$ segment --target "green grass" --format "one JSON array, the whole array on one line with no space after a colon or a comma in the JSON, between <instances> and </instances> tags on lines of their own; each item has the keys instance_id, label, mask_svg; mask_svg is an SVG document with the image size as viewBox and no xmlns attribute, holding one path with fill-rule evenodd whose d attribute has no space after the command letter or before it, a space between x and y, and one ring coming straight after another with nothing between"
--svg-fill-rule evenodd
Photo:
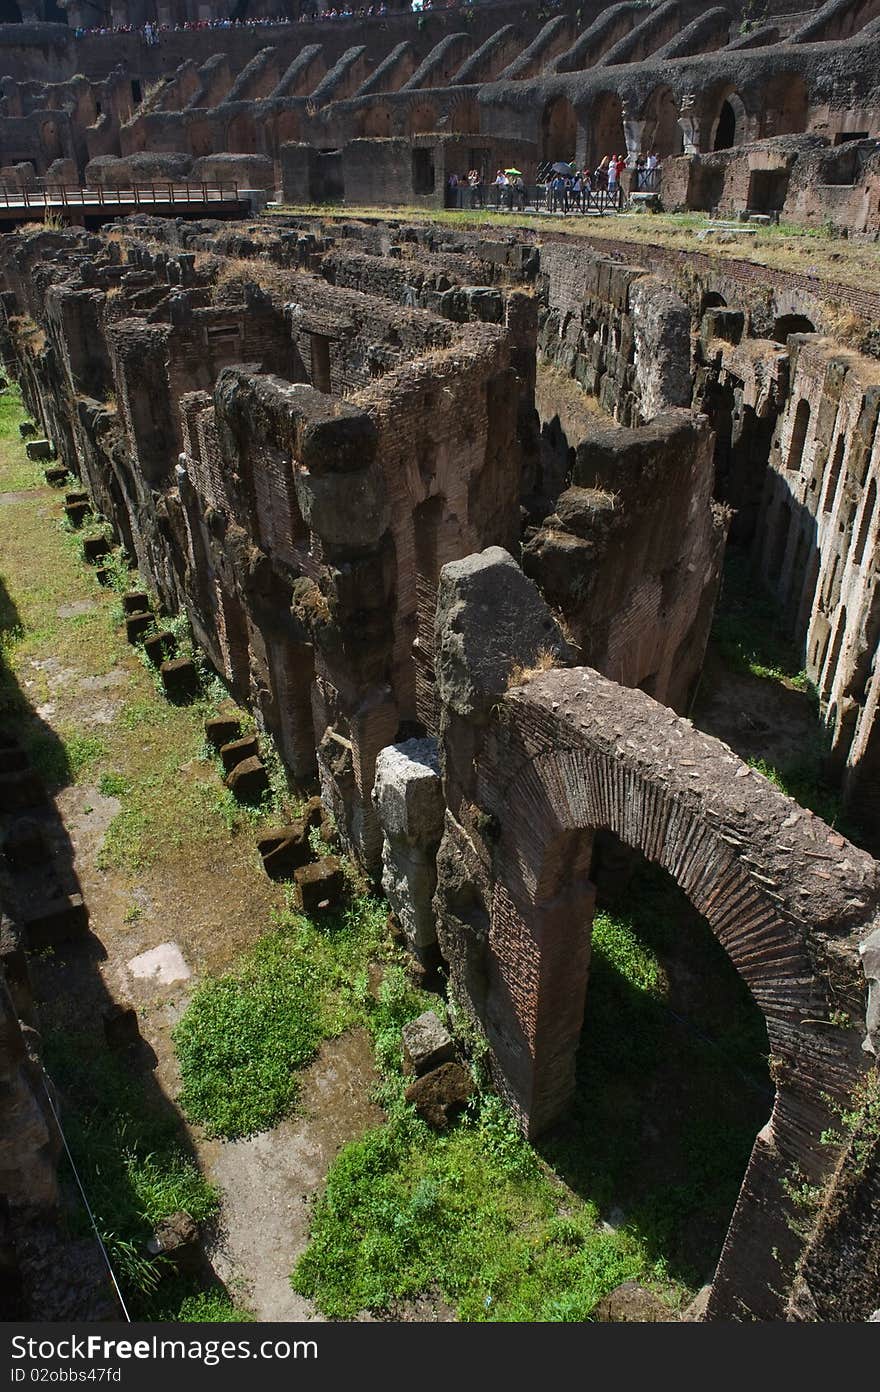
<instances>
[{"instance_id":1,"label":"green grass","mask_svg":"<svg viewBox=\"0 0 880 1392\"><path fill-rule=\"evenodd\" d=\"M126 1300L135 1317L181 1319L200 1317L182 1311L217 1304L230 1312L217 1318L249 1318L216 1289L201 1290L197 1278L167 1280L167 1268L144 1257L144 1245L159 1221L177 1211L186 1211L200 1224L212 1218L219 1209L218 1197L185 1147L178 1124L158 1091L148 1096L151 1083L99 1047L89 1034L57 1029L48 1031L44 1039L44 1061L58 1092L66 1138ZM71 1184L71 1211L76 1214L75 1225L87 1232L87 1220Z\"/></svg>"},{"instance_id":2,"label":"green grass","mask_svg":"<svg viewBox=\"0 0 880 1392\"><path fill-rule=\"evenodd\" d=\"M784 631L779 621L778 603L754 575L746 558L734 550L729 550L726 558L721 592L714 619L711 640L724 661L734 670L781 683L800 691L810 692L801 652Z\"/></svg>"},{"instance_id":3,"label":"green grass","mask_svg":"<svg viewBox=\"0 0 880 1392\"><path fill-rule=\"evenodd\" d=\"M317 924L297 913L277 913L273 929L262 936L228 974L201 982L174 1034L182 1078L180 1104L190 1120L203 1124L210 1135L228 1137L244 1136L272 1126L297 1103L300 1069L314 1057L321 1041L364 1019L367 963L380 953L387 909L375 901L357 896L350 905Z\"/></svg>"},{"instance_id":4,"label":"green grass","mask_svg":"<svg viewBox=\"0 0 880 1392\"><path fill-rule=\"evenodd\" d=\"M18 385L11 385L0 393L0 492L19 492L45 485L42 464L28 460L19 433L19 423L26 418Z\"/></svg>"},{"instance_id":5,"label":"green grass","mask_svg":"<svg viewBox=\"0 0 880 1392\"><path fill-rule=\"evenodd\" d=\"M388 1123L346 1147L335 1161L313 1219L310 1244L292 1274L292 1284L331 1318L353 1318L361 1309L386 1310L395 1302L436 1288L464 1320L551 1321L589 1319L598 1301L624 1280L646 1283L678 1309L705 1277L679 1250L682 1230L707 1227L712 1261L733 1206L754 1136L770 1108L761 1084L768 1049L762 1021L743 986L716 976L726 959L706 928L682 921L678 892L661 875L647 870L636 877L623 909L603 910L595 918L591 975L575 1105L567 1122L535 1149L522 1139L501 1101L481 1090L458 1125L445 1135L432 1132L404 1102L400 1066L400 1026L424 1006L387 980L368 1021L378 1045ZM645 1140L644 1126L653 1109L668 1102L678 1135L673 1173L650 1175L656 1157ZM676 1001L665 963L678 953L702 986L685 1030L672 1010ZM626 1221L614 1232L603 1226L603 1218L616 1203L626 1203ZM744 1107L741 1071L755 1074L758 1102ZM662 1097L670 1072L692 1082L682 1096Z\"/></svg>"}]
</instances>

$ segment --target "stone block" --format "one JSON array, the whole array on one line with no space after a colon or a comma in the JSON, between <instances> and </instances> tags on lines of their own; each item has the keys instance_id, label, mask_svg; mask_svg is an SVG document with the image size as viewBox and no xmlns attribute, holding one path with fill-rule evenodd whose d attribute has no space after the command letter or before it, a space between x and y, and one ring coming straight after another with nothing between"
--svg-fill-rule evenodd
<instances>
[{"instance_id":1,"label":"stone block","mask_svg":"<svg viewBox=\"0 0 880 1392\"><path fill-rule=\"evenodd\" d=\"M139 1043L141 1038L136 1010L131 1006L126 1006L120 1003L114 1003L103 1010L103 1023L105 1038L109 1048L116 1050L125 1050Z\"/></svg>"},{"instance_id":2,"label":"stone block","mask_svg":"<svg viewBox=\"0 0 880 1392\"><path fill-rule=\"evenodd\" d=\"M32 421L22 421L19 426L20 437L24 440L30 439L35 436L37 432L37 427Z\"/></svg>"},{"instance_id":3,"label":"stone block","mask_svg":"<svg viewBox=\"0 0 880 1392\"><path fill-rule=\"evenodd\" d=\"M402 1033L404 1072L421 1076L445 1063L453 1060L455 1049L453 1038L434 1011L426 1011L420 1016L404 1025Z\"/></svg>"},{"instance_id":4,"label":"stone block","mask_svg":"<svg viewBox=\"0 0 880 1392\"><path fill-rule=\"evenodd\" d=\"M425 848L438 845L443 830L444 806L436 742L432 739L411 739L401 744L388 746L381 750L377 758L373 800L385 834L390 840L402 839L414 846Z\"/></svg>"},{"instance_id":5,"label":"stone block","mask_svg":"<svg viewBox=\"0 0 880 1392\"><path fill-rule=\"evenodd\" d=\"M327 815L321 797L316 795L309 798L304 809L302 819L308 828L320 827L325 823Z\"/></svg>"},{"instance_id":6,"label":"stone block","mask_svg":"<svg viewBox=\"0 0 880 1392\"><path fill-rule=\"evenodd\" d=\"M176 649L176 641L173 634L167 631L162 631L146 636L143 641L143 647L148 659L154 666L159 667L167 659L173 656Z\"/></svg>"},{"instance_id":7,"label":"stone block","mask_svg":"<svg viewBox=\"0 0 880 1392\"><path fill-rule=\"evenodd\" d=\"M90 503L86 501L66 504L64 511L68 520L73 527L80 527L87 517L91 516L92 511Z\"/></svg>"},{"instance_id":8,"label":"stone block","mask_svg":"<svg viewBox=\"0 0 880 1392\"><path fill-rule=\"evenodd\" d=\"M235 765L225 780L226 785L238 800L245 802L258 802L269 789L268 777L264 766L258 757L252 755Z\"/></svg>"},{"instance_id":9,"label":"stone block","mask_svg":"<svg viewBox=\"0 0 880 1392\"><path fill-rule=\"evenodd\" d=\"M258 738L254 733L223 744L219 751L225 772L229 773L238 765L246 760L259 757L259 749Z\"/></svg>"},{"instance_id":10,"label":"stone block","mask_svg":"<svg viewBox=\"0 0 880 1392\"><path fill-rule=\"evenodd\" d=\"M445 565L441 570L437 604L435 666L439 699L454 712L465 717L486 713L506 690L509 675L515 666L530 667L546 655L555 662L567 662L572 655L555 619L533 582L527 578L508 552L496 546Z\"/></svg>"},{"instance_id":11,"label":"stone block","mask_svg":"<svg viewBox=\"0 0 880 1392\"><path fill-rule=\"evenodd\" d=\"M65 465L48 467L44 471L44 477L47 483L54 487L59 487L66 483L69 477L69 471Z\"/></svg>"},{"instance_id":12,"label":"stone block","mask_svg":"<svg viewBox=\"0 0 880 1392\"><path fill-rule=\"evenodd\" d=\"M35 770L29 768L0 774L0 811L16 811L43 804L47 799L46 790L42 780Z\"/></svg>"},{"instance_id":13,"label":"stone block","mask_svg":"<svg viewBox=\"0 0 880 1392\"><path fill-rule=\"evenodd\" d=\"M26 451L28 459L32 461L43 461L52 459L56 457L54 448L49 440L44 438L38 438L34 439L29 439L26 444Z\"/></svg>"},{"instance_id":14,"label":"stone block","mask_svg":"<svg viewBox=\"0 0 880 1392\"><path fill-rule=\"evenodd\" d=\"M219 751L221 747L234 741L241 737L241 720L236 716L221 716L209 718L204 725L206 739L213 749Z\"/></svg>"},{"instance_id":15,"label":"stone block","mask_svg":"<svg viewBox=\"0 0 880 1392\"><path fill-rule=\"evenodd\" d=\"M84 558L87 563L93 564L109 554L111 550L111 545L105 537L91 537L83 539L83 552Z\"/></svg>"},{"instance_id":16,"label":"stone block","mask_svg":"<svg viewBox=\"0 0 880 1392\"><path fill-rule=\"evenodd\" d=\"M678 1318L674 1311L661 1300L659 1296L635 1282L626 1282L617 1287L601 1300L594 1310L592 1317L595 1322L678 1322Z\"/></svg>"},{"instance_id":17,"label":"stone block","mask_svg":"<svg viewBox=\"0 0 880 1392\"><path fill-rule=\"evenodd\" d=\"M72 894L46 900L23 917L23 923L29 947L34 950L50 947L82 937L87 932L89 919L88 910L80 894Z\"/></svg>"},{"instance_id":18,"label":"stone block","mask_svg":"<svg viewBox=\"0 0 880 1392\"><path fill-rule=\"evenodd\" d=\"M310 913L331 908L341 900L344 889L344 877L339 860L333 856L326 856L315 862L296 870L294 876L297 892L297 900L304 913Z\"/></svg>"},{"instance_id":19,"label":"stone block","mask_svg":"<svg viewBox=\"0 0 880 1392\"><path fill-rule=\"evenodd\" d=\"M109 587L112 582L112 572L107 566L99 566L95 572L95 577L100 586Z\"/></svg>"},{"instance_id":20,"label":"stone block","mask_svg":"<svg viewBox=\"0 0 880 1392\"><path fill-rule=\"evenodd\" d=\"M168 699L174 702L184 702L195 698L199 691L198 673L193 662L186 658L175 658L161 662L160 674L164 690Z\"/></svg>"},{"instance_id":21,"label":"stone block","mask_svg":"<svg viewBox=\"0 0 880 1392\"><path fill-rule=\"evenodd\" d=\"M193 1218L186 1212L179 1211L160 1221L147 1245L147 1251L150 1256L161 1256L173 1264L178 1271L185 1274L193 1274L199 1271L203 1261L198 1226Z\"/></svg>"},{"instance_id":22,"label":"stone block","mask_svg":"<svg viewBox=\"0 0 880 1392\"><path fill-rule=\"evenodd\" d=\"M256 840L266 874L274 880L293 879L296 870L310 863L315 858L309 842L307 825L301 820L284 827L264 833Z\"/></svg>"},{"instance_id":23,"label":"stone block","mask_svg":"<svg viewBox=\"0 0 880 1392\"><path fill-rule=\"evenodd\" d=\"M7 834L3 843L3 853L9 865L16 870L24 869L39 863L48 854L45 836L40 823L26 818L17 819Z\"/></svg>"},{"instance_id":24,"label":"stone block","mask_svg":"<svg viewBox=\"0 0 880 1392\"><path fill-rule=\"evenodd\" d=\"M405 841L391 841L386 837L383 842L382 858L383 862L382 887L391 908L401 923L410 947L418 949L430 946L437 939L432 902L437 880L435 858L436 846L431 853L410 847Z\"/></svg>"},{"instance_id":25,"label":"stone block","mask_svg":"<svg viewBox=\"0 0 880 1392\"><path fill-rule=\"evenodd\" d=\"M89 499L87 493L81 490L69 491L65 494L65 504L70 505L80 503L88 503Z\"/></svg>"},{"instance_id":26,"label":"stone block","mask_svg":"<svg viewBox=\"0 0 880 1392\"><path fill-rule=\"evenodd\" d=\"M429 1125L438 1130L446 1129L454 1118L464 1109L474 1090L473 1082L467 1069L457 1062L447 1062L418 1078L406 1088L405 1100L414 1105L417 1112Z\"/></svg>"},{"instance_id":27,"label":"stone block","mask_svg":"<svg viewBox=\"0 0 880 1392\"><path fill-rule=\"evenodd\" d=\"M148 593L142 591L127 591L122 598L123 611L127 615L141 614L150 610L150 599Z\"/></svg>"},{"instance_id":28,"label":"stone block","mask_svg":"<svg viewBox=\"0 0 880 1392\"><path fill-rule=\"evenodd\" d=\"M126 637L129 643L134 644L144 637L147 632L154 624L154 617L149 611L138 613L129 613L125 621Z\"/></svg>"}]
</instances>

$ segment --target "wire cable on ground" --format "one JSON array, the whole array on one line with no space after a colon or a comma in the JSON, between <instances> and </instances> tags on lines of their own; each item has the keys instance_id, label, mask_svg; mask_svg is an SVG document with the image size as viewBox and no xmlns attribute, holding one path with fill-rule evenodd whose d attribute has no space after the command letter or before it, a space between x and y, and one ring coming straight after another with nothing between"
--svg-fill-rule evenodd
<instances>
[{"instance_id":1,"label":"wire cable on ground","mask_svg":"<svg viewBox=\"0 0 880 1392\"><path fill-rule=\"evenodd\" d=\"M46 1081L48 1075L44 1072L42 1081L45 1094L56 1125L69 1163L78 1187L93 1230L99 1246L120 1306L126 1321L132 1323L123 1295L104 1242L98 1227L85 1190L64 1133Z\"/></svg>"}]
</instances>

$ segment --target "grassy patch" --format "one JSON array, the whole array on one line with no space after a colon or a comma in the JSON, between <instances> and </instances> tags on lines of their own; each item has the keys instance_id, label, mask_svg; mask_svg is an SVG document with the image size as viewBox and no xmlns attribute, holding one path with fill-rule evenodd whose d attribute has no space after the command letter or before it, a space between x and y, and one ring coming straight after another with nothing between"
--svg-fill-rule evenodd
<instances>
[{"instance_id":1,"label":"grassy patch","mask_svg":"<svg viewBox=\"0 0 880 1392\"><path fill-rule=\"evenodd\" d=\"M19 389L11 383L0 395L0 493L25 491L44 485L43 467L40 463L28 460L19 433L19 423L26 418Z\"/></svg>"},{"instance_id":2,"label":"grassy patch","mask_svg":"<svg viewBox=\"0 0 880 1392\"><path fill-rule=\"evenodd\" d=\"M696 1230L714 1261L755 1134L769 1106L761 1081L767 1047L762 1021L738 981L715 979L723 954L703 924L698 932L680 919L677 890L648 871L637 878L627 897L628 909L603 910L595 919L589 1000L580 1059L577 1097L571 1119L536 1150L521 1138L503 1104L489 1092L479 1092L461 1122L446 1135L432 1132L401 1099L400 1026L425 1006L388 976L369 1018L384 1076L381 1091L389 1122L346 1147L335 1161L314 1214L310 1244L293 1273L292 1284L331 1318L351 1318L363 1309L388 1310L397 1301L436 1288L464 1320L531 1321L585 1320L602 1297L624 1280L640 1280L678 1309L704 1277L681 1252L681 1232ZM665 1103L678 1132L673 1172L660 1173L655 1148L645 1141L645 1122ZM701 984L685 1028L676 1012L675 958L690 935L688 969ZM684 1096L664 1096L664 1088L687 1066L695 1080ZM626 1219L613 1231L602 1220L617 1203L626 1203ZM742 1107L742 1093L753 1086L759 1095L756 1107ZM757 1075L743 1083L745 1068Z\"/></svg>"},{"instance_id":3,"label":"grassy patch","mask_svg":"<svg viewBox=\"0 0 880 1392\"><path fill-rule=\"evenodd\" d=\"M777 601L760 583L742 554L730 549L726 556L722 588L714 619L711 641L724 661L734 670L770 680L781 682L799 691L809 691L801 653L780 625Z\"/></svg>"},{"instance_id":4,"label":"grassy patch","mask_svg":"<svg viewBox=\"0 0 880 1392\"><path fill-rule=\"evenodd\" d=\"M217 1318L242 1318L222 1292L200 1290L197 1279L166 1281L167 1269L144 1256L144 1246L158 1221L182 1209L201 1224L212 1217L219 1207L218 1197L185 1148L180 1132L160 1093L147 1094L152 1084L97 1047L92 1037L65 1029L47 1032L44 1042L45 1064L59 1092L66 1137L126 1300L136 1318L198 1318L181 1310L219 1305L231 1312ZM87 1230L86 1219L75 1194L70 1202L75 1224Z\"/></svg>"},{"instance_id":5,"label":"grassy patch","mask_svg":"<svg viewBox=\"0 0 880 1392\"><path fill-rule=\"evenodd\" d=\"M211 1136L239 1137L270 1127L295 1105L299 1090L299 1070L313 1058L321 1041L364 1019L367 963L380 952L387 909L375 901L359 897L348 907L317 924L297 913L277 913L273 929L261 937L229 974L201 982L174 1034L183 1082L180 1103L190 1120L203 1124Z\"/></svg>"},{"instance_id":6,"label":"grassy patch","mask_svg":"<svg viewBox=\"0 0 880 1392\"><path fill-rule=\"evenodd\" d=\"M700 240L699 234L713 218L704 213L658 214L635 213L600 217L548 217L490 210L464 211L441 209L431 211L431 223L482 230L503 226L510 230L526 227L539 236L561 235L599 246L608 240L700 253L721 264L731 259L815 277L831 285L846 284L860 289L875 284L880 268L880 250L875 243L851 241L834 234L827 226L805 227L788 224L771 225L744 236L714 236ZM334 219L382 220L389 217L417 223L426 221L424 209L402 207L388 208L348 205L334 209L323 205L287 205L264 214L267 221L277 213L319 217L331 225Z\"/></svg>"}]
</instances>

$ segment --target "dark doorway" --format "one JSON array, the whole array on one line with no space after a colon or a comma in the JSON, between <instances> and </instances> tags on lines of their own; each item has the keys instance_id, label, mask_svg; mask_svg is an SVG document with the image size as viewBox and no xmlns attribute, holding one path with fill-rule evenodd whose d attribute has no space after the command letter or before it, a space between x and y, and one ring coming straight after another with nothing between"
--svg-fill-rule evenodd
<instances>
[{"instance_id":1,"label":"dark doorway","mask_svg":"<svg viewBox=\"0 0 880 1392\"><path fill-rule=\"evenodd\" d=\"M577 1090L571 1116L539 1148L575 1191L594 1201L607 1224L633 1232L675 1279L693 1287L711 1281L757 1133L770 1117L775 1093L769 1074L769 1046L764 1020L750 993L706 923L668 874L604 830L595 837L591 877L598 887L589 982L577 1066Z\"/></svg>"},{"instance_id":2,"label":"dark doorway","mask_svg":"<svg viewBox=\"0 0 880 1392\"><path fill-rule=\"evenodd\" d=\"M789 182L789 172L786 168L776 170L754 170L750 176L748 198L748 208L752 211L762 213L772 213L782 211L787 195Z\"/></svg>"},{"instance_id":3,"label":"dark doorway","mask_svg":"<svg viewBox=\"0 0 880 1392\"><path fill-rule=\"evenodd\" d=\"M421 195L433 194L435 190L435 176L434 153L432 148L420 148L412 150L412 168L413 190L414 194Z\"/></svg>"},{"instance_id":4,"label":"dark doorway","mask_svg":"<svg viewBox=\"0 0 880 1392\"><path fill-rule=\"evenodd\" d=\"M713 146L715 152L733 147L736 142L736 114L730 102L725 100L721 108Z\"/></svg>"}]
</instances>

